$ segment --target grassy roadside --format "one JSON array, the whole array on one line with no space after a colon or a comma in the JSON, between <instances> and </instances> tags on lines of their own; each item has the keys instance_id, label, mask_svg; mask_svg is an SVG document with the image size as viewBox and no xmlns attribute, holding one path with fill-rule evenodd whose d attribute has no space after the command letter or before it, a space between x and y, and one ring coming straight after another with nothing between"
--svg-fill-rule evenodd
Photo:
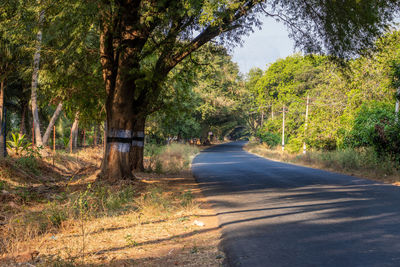
<instances>
[{"instance_id":1,"label":"grassy roadside","mask_svg":"<svg viewBox=\"0 0 400 267\"><path fill-rule=\"evenodd\" d=\"M285 162L331 171L354 176L362 177L382 182L400 185L400 172L395 162L385 159L379 158L371 149L332 151L311 151L304 154L292 154L285 151L283 153L280 148L270 149L267 145L253 142L249 142L244 148L248 152L270 159Z\"/></svg>"},{"instance_id":2,"label":"grassy roadside","mask_svg":"<svg viewBox=\"0 0 400 267\"><path fill-rule=\"evenodd\" d=\"M205 200L189 170L191 158L199 151L196 147L175 145L163 148L156 152L147 151L146 164L150 172L137 174L138 181L123 181L112 186L95 181L101 159L101 149L91 148L84 149L73 155L58 153L52 166L52 159L22 159L14 155L0 163L0 266L17 266L22 263L37 266L220 266L225 255L217 249L220 236L216 214ZM28 163L19 163L22 161L33 161Z\"/></svg>"}]
</instances>

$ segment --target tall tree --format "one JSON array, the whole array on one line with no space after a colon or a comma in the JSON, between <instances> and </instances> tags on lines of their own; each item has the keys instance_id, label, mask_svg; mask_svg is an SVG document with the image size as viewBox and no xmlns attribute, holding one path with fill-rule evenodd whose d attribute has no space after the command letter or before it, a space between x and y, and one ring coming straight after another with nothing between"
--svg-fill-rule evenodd
<instances>
[{"instance_id":1,"label":"tall tree","mask_svg":"<svg viewBox=\"0 0 400 267\"><path fill-rule=\"evenodd\" d=\"M4 110L5 108L4 102L5 94L5 84L7 77L13 70L16 64L17 49L5 41L0 38L0 157L5 157L7 154L5 143L6 141L6 135L5 130L3 127L5 124Z\"/></svg>"},{"instance_id":2,"label":"tall tree","mask_svg":"<svg viewBox=\"0 0 400 267\"><path fill-rule=\"evenodd\" d=\"M142 144L144 125L148 112L157 101L168 73L185 58L209 41L219 36L230 42L238 41L239 36L247 32L252 26L259 25L256 16L256 12L263 12L284 21L292 31L291 35L299 46L308 52L321 51L349 57L366 45L372 44L375 36L383 31L387 21L393 18L393 14L398 10L398 3L394 1L373 0L359 1L304 1L278 0L273 2L253 1L136 1L124 0L114 1L104 0L99 2L99 7L101 26L100 51L107 96L106 104L107 118L107 145L102 167L102 177L111 179L131 178L133 167L139 153L131 153L143 147L136 144Z\"/></svg>"},{"instance_id":3,"label":"tall tree","mask_svg":"<svg viewBox=\"0 0 400 267\"><path fill-rule=\"evenodd\" d=\"M40 62L41 55L42 39L42 29L41 29L44 19L45 12L41 9L38 16L38 28L36 44L35 52L33 58L33 70L32 74L31 97L31 104L33 121L35 138L35 143L38 147L43 145L42 134L41 136L38 108L37 97L38 85L38 81Z\"/></svg>"}]
</instances>

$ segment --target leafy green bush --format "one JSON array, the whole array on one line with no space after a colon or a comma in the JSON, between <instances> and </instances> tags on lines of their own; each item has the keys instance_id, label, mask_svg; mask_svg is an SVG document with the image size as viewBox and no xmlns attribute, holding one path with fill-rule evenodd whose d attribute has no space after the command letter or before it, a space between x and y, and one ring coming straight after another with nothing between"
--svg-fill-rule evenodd
<instances>
[{"instance_id":1,"label":"leafy green bush","mask_svg":"<svg viewBox=\"0 0 400 267\"><path fill-rule=\"evenodd\" d=\"M366 103L361 106L354 123L353 128L345 140L345 144L350 147L373 147L380 157L389 155L392 159L400 160L400 126L398 122L396 122L395 115L392 105L378 102L369 102L371 103Z\"/></svg>"},{"instance_id":2,"label":"leafy green bush","mask_svg":"<svg viewBox=\"0 0 400 267\"><path fill-rule=\"evenodd\" d=\"M376 130L376 126L379 125L386 124L388 126L395 121L394 115L394 110L392 106L385 103L377 102L373 101L373 102L364 103L359 109L356 116L352 129L345 138L344 142L345 146L350 147L361 147L374 146L375 141L379 134Z\"/></svg>"},{"instance_id":3,"label":"leafy green bush","mask_svg":"<svg viewBox=\"0 0 400 267\"><path fill-rule=\"evenodd\" d=\"M330 151L336 150L338 146L336 138L332 137L322 136L318 136L312 139L310 137L307 141L308 146L314 148L314 149Z\"/></svg>"},{"instance_id":4,"label":"leafy green bush","mask_svg":"<svg viewBox=\"0 0 400 267\"><path fill-rule=\"evenodd\" d=\"M303 147L303 143L302 138L291 138L288 143L285 147L285 150L290 153L297 153L301 151Z\"/></svg>"},{"instance_id":5,"label":"leafy green bush","mask_svg":"<svg viewBox=\"0 0 400 267\"><path fill-rule=\"evenodd\" d=\"M281 137L277 134L270 132L263 130L265 129L260 129L257 134L257 138L258 136L262 142L266 144L270 147L274 147L278 145L281 141Z\"/></svg>"}]
</instances>

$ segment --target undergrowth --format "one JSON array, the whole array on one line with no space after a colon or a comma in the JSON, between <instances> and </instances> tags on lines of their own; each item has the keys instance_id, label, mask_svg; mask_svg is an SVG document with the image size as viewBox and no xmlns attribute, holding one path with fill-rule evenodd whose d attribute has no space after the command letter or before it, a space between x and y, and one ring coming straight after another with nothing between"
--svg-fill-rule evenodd
<instances>
[{"instance_id":1,"label":"undergrowth","mask_svg":"<svg viewBox=\"0 0 400 267\"><path fill-rule=\"evenodd\" d=\"M153 144L149 144L145 146L144 156L146 160L145 165L146 169L150 172L163 173L178 173L184 170L189 169L191 161L196 154L201 150L196 146L181 144L174 144L162 146Z\"/></svg>"},{"instance_id":2,"label":"undergrowth","mask_svg":"<svg viewBox=\"0 0 400 267\"><path fill-rule=\"evenodd\" d=\"M86 176L79 171L82 167L95 165L88 160L97 161L99 153L92 149L88 149L88 153L81 152L71 155L64 153L58 153L55 158L56 165L53 170L70 171L70 176L57 175L55 179L51 171L50 165L40 158L24 156L6 159L0 162L0 201L5 202L0 208L0 255L15 255L24 250L25 244L32 240L50 235L54 235L66 229L77 227L82 238L81 252L82 258L80 263L85 263L85 239L90 234L87 229L90 222L97 219L118 217L128 214L140 223L144 220L163 220L184 211L189 211L196 206L193 195L191 191L171 191L161 182L147 184L139 181L122 181L118 184L111 185L100 182L85 182ZM175 173L188 169L191 159L199 150L195 147L184 145L175 144L167 147L149 147L146 151L148 162L148 169L153 171ZM61 259L56 257L41 258L50 264L68 264L78 259L66 258ZM16 175L24 175L23 179L15 178ZM43 182L35 180L39 177ZM83 162L91 163L84 166ZM128 243L135 244L131 239ZM60 182L52 181L57 178Z\"/></svg>"},{"instance_id":3,"label":"undergrowth","mask_svg":"<svg viewBox=\"0 0 400 267\"><path fill-rule=\"evenodd\" d=\"M120 215L128 212L147 217L168 217L179 209L183 209L190 208L193 203L193 194L189 191L176 194L170 194L161 186L150 185L140 191L137 190L135 185L126 185L116 186L112 188L102 185L97 185L91 186L90 183L85 190L73 192L68 194L66 199L47 202L40 211L25 211L10 217L6 225L3 229L5 235L0 238L0 253L12 252L17 249L14 245L18 242L24 242L46 233L51 232L55 232L69 224L73 221L80 221L84 215L86 221L95 218Z\"/></svg>"}]
</instances>

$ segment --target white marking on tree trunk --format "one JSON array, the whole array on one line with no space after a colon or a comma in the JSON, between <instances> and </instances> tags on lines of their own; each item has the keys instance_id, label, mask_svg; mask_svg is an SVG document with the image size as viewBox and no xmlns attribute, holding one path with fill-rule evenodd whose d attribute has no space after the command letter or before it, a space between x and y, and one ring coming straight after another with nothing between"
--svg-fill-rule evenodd
<instances>
[{"instance_id":1,"label":"white marking on tree trunk","mask_svg":"<svg viewBox=\"0 0 400 267\"><path fill-rule=\"evenodd\" d=\"M144 147L144 141L138 140L132 140L132 146L140 147ZM133 137L137 137L142 138L144 139L145 135L143 131L136 131L138 132L133 132L132 135Z\"/></svg>"},{"instance_id":2,"label":"white marking on tree trunk","mask_svg":"<svg viewBox=\"0 0 400 267\"><path fill-rule=\"evenodd\" d=\"M110 129L109 133L109 137L127 138L131 138L132 136L132 132L129 130L114 129Z\"/></svg>"},{"instance_id":3,"label":"white marking on tree trunk","mask_svg":"<svg viewBox=\"0 0 400 267\"><path fill-rule=\"evenodd\" d=\"M114 142L110 144L114 147L113 148L122 153L126 153L130 151L130 144L128 143L127 143Z\"/></svg>"},{"instance_id":4,"label":"white marking on tree trunk","mask_svg":"<svg viewBox=\"0 0 400 267\"><path fill-rule=\"evenodd\" d=\"M109 130L108 137L114 138L112 137L119 138L125 138L129 139L132 137L132 133L130 130L120 129L114 129L112 128ZM122 142L112 142L111 144L113 148L122 153L128 153L130 150L130 143Z\"/></svg>"}]
</instances>

